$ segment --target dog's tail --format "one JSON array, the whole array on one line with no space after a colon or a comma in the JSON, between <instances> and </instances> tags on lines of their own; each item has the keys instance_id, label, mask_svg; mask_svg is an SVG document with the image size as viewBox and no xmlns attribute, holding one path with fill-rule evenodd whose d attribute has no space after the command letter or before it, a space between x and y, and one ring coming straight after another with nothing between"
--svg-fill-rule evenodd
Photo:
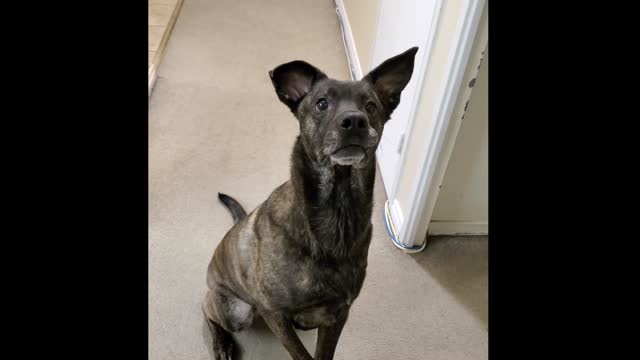
<instances>
[{"instance_id":1,"label":"dog's tail","mask_svg":"<svg viewBox=\"0 0 640 360\"><path fill-rule=\"evenodd\" d=\"M247 216L247 213L237 200L227 195L222 193L218 193L218 197L222 202L230 211L234 221L234 223L237 223Z\"/></svg>"}]
</instances>

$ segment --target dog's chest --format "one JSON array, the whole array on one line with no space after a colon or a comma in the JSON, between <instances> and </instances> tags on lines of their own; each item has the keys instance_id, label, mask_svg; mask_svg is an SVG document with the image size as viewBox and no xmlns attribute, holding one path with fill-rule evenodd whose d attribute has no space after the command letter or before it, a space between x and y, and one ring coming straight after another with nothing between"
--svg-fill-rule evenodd
<instances>
[{"instance_id":1,"label":"dog's chest","mask_svg":"<svg viewBox=\"0 0 640 360\"><path fill-rule=\"evenodd\" d=\"M295 294L292 300L296 303L292 304L294 308L307 308L313 305L324 306L328 304L339 306L343 304L350 305L358 295L363 283L365 271L365 265L354 261L345 261L338 262L336 261L318 262L308 262L300 267L298 273L294 275L295 281Z\"/></svg>"},{"instance_id":2,"label":"dog's chest","mask_svg":"<svg viewBox=\"0 0 640 360\"><path fill-rule=\"evenodd\" d=\"M364 268L348 262L336 264L322 264L311 267L312 272L301 272L299 277L300 281L297 287L297 295L294 299L292 320L298 329L310 329L322 326L330 326L335 323L337 314L343 309L350 306L359 294L364 278Z\"/></svg>"}]
</instances>

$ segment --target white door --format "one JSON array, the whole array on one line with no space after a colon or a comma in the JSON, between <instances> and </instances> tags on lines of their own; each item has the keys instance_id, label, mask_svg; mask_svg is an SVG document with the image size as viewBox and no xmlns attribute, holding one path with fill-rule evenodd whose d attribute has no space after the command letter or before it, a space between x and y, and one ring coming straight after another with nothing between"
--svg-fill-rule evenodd
<instances>
[{"instance_id":1,"label":"white door","mask_svg":"<svg viewBox=\"0 0 640 360\"><path fill-rule=\"evenodd\" d=\"M380 167L385 189L389 198L393 196L394 187L401 157L400 156L404 140L405 133L410 123L410 117L413 116L417 92L419 88L418 83L421 79L431 40L433 36L439 1L435 0L382 0L374 49L372 59L372 69L388 58L401 53L414 46L420 46L415 59L414 73L410 82L401 95L401 102L392 115L391 120L386 124L377 153L377 157Z\"/></svg>"}]
</instances>

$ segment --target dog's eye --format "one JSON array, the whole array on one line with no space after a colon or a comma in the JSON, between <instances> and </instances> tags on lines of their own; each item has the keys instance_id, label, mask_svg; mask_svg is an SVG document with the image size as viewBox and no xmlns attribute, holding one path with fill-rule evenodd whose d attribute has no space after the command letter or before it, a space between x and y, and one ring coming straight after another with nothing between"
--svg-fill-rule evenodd
<instances>
[{"instance_id":1,"label":"dog's eye","mask_svg":"<svg viewBox=\"0 0 640 360\"><path fill-rule=\"evenodd\" d=\"M376 104L372 102L368 102L366 106L366 109L369 114L374 115L377 109Z\"/></svg>"},{"instance_id":2,"label":"dog's eye","mask_svg":"<svg viewBox=\"0 0 640 360\"><path fill-rule=\"evenodd\" d=\"M328 103L326 99L322 98L321 100L320 98L316 104L316 109L319 111L323 111L327 109L328 107Z\"/></svg>"}]
</instances>

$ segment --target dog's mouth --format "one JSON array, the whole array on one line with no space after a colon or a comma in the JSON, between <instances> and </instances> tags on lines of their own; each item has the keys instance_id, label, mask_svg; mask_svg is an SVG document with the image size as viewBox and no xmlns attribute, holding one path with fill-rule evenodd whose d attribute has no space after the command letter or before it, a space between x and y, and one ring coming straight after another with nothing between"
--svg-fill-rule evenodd
<instances>
[{"instance_id":1,"label":"dog's mouth","mask_svg":"<svg viewBox=\"0 0 640 360\"><path fill-rule=\"evenodd\" d=\"M330 155L330 159L335 163L346 166L352 165L360 162L364 158L366 153L365 148L359 145L347 145L336 150Z\"/></svg>"}]
</instances>

